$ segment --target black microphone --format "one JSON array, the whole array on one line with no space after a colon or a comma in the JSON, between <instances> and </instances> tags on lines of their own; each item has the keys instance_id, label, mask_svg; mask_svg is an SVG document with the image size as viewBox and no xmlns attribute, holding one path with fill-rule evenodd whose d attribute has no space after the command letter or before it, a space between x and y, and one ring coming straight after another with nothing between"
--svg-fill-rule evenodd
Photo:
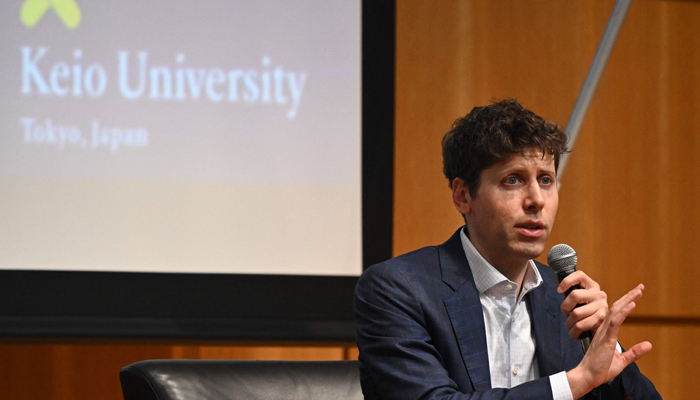
<instances>
[{"instance_id":1,"label":"black microphone","mask_svg":"<svg viewBox=\"0 0 700 400\"><path fill-rule=\"evenodd\" d=\"M556 274L559 282L576 271L577 259L576 253L571 246L564 244L559 244L551 248L548 254L547 259L549 266ZM589 330L581 333L579 337L584 354L585 354L590 345L593 335L592 331ZM578 284L571 287L565 292L565 296L568 296L573 290L582 289ZM584 304L577 304L575 308L582 306Z\"/></svg>"}]
</instances>

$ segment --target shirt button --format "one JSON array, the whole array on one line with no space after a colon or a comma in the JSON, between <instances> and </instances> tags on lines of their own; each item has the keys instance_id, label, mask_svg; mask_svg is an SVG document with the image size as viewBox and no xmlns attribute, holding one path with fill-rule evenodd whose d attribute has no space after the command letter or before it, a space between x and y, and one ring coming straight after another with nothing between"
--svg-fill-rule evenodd
<instances>
[{"instance_id":1,"label":"shirt button","mask_svg":"<svg viewBox=\"0 0 700 400\"><path fill-rule=\"evenodd\" d=\"M517 375L518 371L518 367L516 366L515 365L512 369L512 371L513 375Z\"/></svg>"},{"instance_id":2,"label":"shirt button","mask_svg":"<svg viewBox=\"0 0 700 400\"><path fill-rule=\"evenodd\" d=\"M509 283L509 284L506 285L506 289L508 290L512 290L513 289L513 285Z\"/></svg>"},{"instance_id":3,"label":"shirt button","mask_svg":"<svg viewBox=\"0 0 700 400\"><path fill-rule=\"evenodd\" d=\"M514 317L516 316L512 317L512 322L515 322L516 321L516 317Z\"/></svg>"}]
</instances>

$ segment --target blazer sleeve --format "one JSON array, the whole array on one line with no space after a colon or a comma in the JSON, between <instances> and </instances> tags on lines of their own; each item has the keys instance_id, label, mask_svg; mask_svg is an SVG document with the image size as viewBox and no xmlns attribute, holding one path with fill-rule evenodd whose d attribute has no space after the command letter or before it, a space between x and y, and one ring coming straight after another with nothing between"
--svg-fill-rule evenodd
<instances>
[{"instance_id":1,"label":"blazer sleeve","mask_svg":"<svg viewBox=\"0 0 700 400\"><path fill-rule=\"evenodd\" d=\"M452 399L456 400L469 399L552 399L552 392L548 377L537 379L509 389L495 389L479 392L459 387L445 367L443 357L437 349L427 327L423 308L430 293L425 290L425 284L416 285L403 274L401 270L385 263L373 266L362 275L355 290L354 305L358 345L360 353L362 388L366 400Z\"/></svg>"}]
</instances>

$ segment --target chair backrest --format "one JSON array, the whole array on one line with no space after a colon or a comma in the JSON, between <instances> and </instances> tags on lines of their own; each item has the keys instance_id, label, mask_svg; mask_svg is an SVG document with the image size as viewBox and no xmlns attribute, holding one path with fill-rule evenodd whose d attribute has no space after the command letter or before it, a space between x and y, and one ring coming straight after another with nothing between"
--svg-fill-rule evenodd
<instances>
[{"instance_id":1,"label":"chair backrest","mask_svg":"<svg viewBox=\"0 0 700 400\"><path fill-rule=\"evenodd\" d=\"M125 367L120 372L120 378L124 400L306 400L362 400L363 396L360 388L359 365L358 361L257 361L239 360L235 361L201 360L149 360L135 363Z\"/></svg>"}]
</instances>

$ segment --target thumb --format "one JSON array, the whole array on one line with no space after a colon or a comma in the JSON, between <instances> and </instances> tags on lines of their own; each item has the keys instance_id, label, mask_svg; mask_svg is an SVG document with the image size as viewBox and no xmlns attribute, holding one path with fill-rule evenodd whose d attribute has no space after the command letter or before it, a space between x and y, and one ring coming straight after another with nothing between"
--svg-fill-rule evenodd
<instances>
[{"instance_id":1,"label":"thumb","mask_svg":"<svg viewBox=\"0 0 700 400\"><path fill-rule=\"evenodd\" d=\"M634 362L638 360L648 353L652 348L651 342L645 341L635 345L620 355L622 359L625 366L629 365Z\"/></svg>"}]
</instances>

